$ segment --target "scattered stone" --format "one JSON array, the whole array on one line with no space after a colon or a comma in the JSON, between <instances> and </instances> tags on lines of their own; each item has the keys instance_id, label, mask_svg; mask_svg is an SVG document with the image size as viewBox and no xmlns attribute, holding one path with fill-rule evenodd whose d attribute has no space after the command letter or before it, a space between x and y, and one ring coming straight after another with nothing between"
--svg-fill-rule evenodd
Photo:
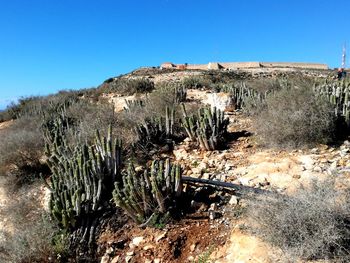
<instances>
[{"instance_id":1,"label":"scattered stone","mask_svg":"<svg viewBox=\"0 0 350 263\"><path fill-rule=\"evenodd\" d=\"M347 148L340 151L340 156L343 157L347 156L349 152L349 149Z\"/></svg>"},{"instance_id":2,"label":"scattered stone","mask_svg":"<svg viewBox=\"0 0 350 263\"><path fill-rule=\"evenodd\" d=\"M318 161L321 163L328 163L328 159L326 158L322 158Z\"/></svg>"},{"instance_id":3,"label":"scattered stone","mask_svg":"<svg viewBox=\"0 0 350 263\"><path fill-rule=\"evenodd\" d=\"M155 246L153 245L147 245L143 247L143 250L151 250L155 248Z\"/></svg>"},{"instance_id":4,"label":"scattered stone","mask_svg":"<svg viewBox=\"0 0 350 263\"><path fill-rule=\"evenodd\" d=\"M188 258L188 262L194 262L195 258L193 256L189 256Z\"/></svg>"},{"instance_id":5,"label":"scattered stone","mask_svg":"<svg viewBox=\"0 0 350 263\"><path fill-rule=\"evenodd\" d=\"M191 139L188 137L184 139L184 142L191 142Z\"/></svg>"},{"instance_id":6,"label":"scattered stone","mask_svg":"<svg viewBox=\"0 0 350 263\"><path fill-rule=\"evenodd\" d=\"M195 251L197 244L195 243L190 246L190 251L193 252Z\"/></svg>"},{"instance_id":7,"label":"scattered stone","mask_svg":"<svg viewBox=\"0 0 350 263\"><path fill-rule=\"evenodd\" d=\"M313 171L316 172L322 172L322 168L319 166L317 166L313 168Z\"/></svg>"},{"instance_id":8,"label":"scattered stone","mask_svg":"<svg viewBox=\"0 0 350 263\"><path fill-rule=\"evenodd\" d=\"M204 212L208 210L208 205L204 203L202 203L200 207L199 207L197 211L200 212Z\"/></svg>"},{"instance_id":9,"label":"scattered stone","mask_svg":"<svg viewBox=\"0 0 350 263\"><path fill-rule=\"evenodd\" d=\"M237 205L239 201L237 197L234 195L233 194L229 201L229 204L233 206L236 206Z\"/></svg>"},{"instance_id":10,"label":"scattered stone","mask_svg":"<svg viewBox=\"0 0 350 263\"><path fill-rule=\"evenodd\" d=\"M192 170L187 170L186 175L188 176L192 174L193 173Z\"/></svg>"},{"instance_id":11,"label":"scattered stone","mask_svg":"<svg viewBox=\"0 0 350 263\"><path fill-rule=\"evenodd\" d=\"M133 251L129 251L125 254L128 256L133 256L134 255L134 251L132 250Z\"/></svg>"},{"instance_id":12,"label":"scattered stone","mask_svg":"<svg viewBox=\"0 0 350 263\"><path fill-rule=\"evenodd\" d=\"M168 232L163 232L163 233L156 237L155 240L157 242L158 242L162 239L166 237L167 233Z\"/></svg>"},{"instance_id":13,"label":"scattered stone","mask_svg":"<svg viewBox=\"0 0 350 263\"><path fill-rule=\"evenodd\" d=\"M210 179L210 173L202 173L204 174L200 177L203 179Z\"/></svg>"},{"instance_id":14,"label":"scattered stone","mask_svg":"<svg viewBox=\"0 0 350 263\"><path fill-rule=\"evenodd\" d=\"M144 168L141 166L137 166L136 168L135 166L135 171L138 172L143 171Z\"/></svg>"},{"instance_id":15,"label":"scattered stone","mask_svg":"<svg viewBox=\"0 0 350 263\"><path fill-rule=\"evenodd\" d=\"M332 152L336 149L334 148L330 148L329 147L328 152Z\"/></svg>"},{"instance_id":16,"label":"scattered stone","mask_svg":"<svg viewBox=\"0 0 350 263\"><path fill-rule=\"evenodd\" d=\"M132 239L131 244L132 245L136 247L138 246L143 242L144 238L145 237L140 236L142 237L136 237Z\"/></svg>"},{"instance_id":17,"label":"scattered stone","mask_svg":"<svg viewBox=\"0 0 350 263\"><path fill-rule=\"evenodd\" d=\"M191 169L192 173L197 175L201 174L201 169L197 167L194 167Z\"/></svg>"},{"instance_id":18,"label":"scattered stone","mask_svg":"<svg viewBox=\"0 0 350 263\"><path fill-rule=\"evenodd\" d=\"M295 179L300 179L301 177L301 175L299 174L294 174L292 177Z\"/></svg>"},{"instance_id":19,"label":"scattered stone","mask_svg":"<svg viewBox=\"0 0 350 263\"><path fill-rule=\"evenodd\" d=\"M160 263L161 261L161 259L159 258L155 258L154 261L154 263Z\"/></svg>"},{"instance_id":20,"label":"scattered stone","mask_svg":"<svg viewBox=\"0 0 350 263\"><path fill-rule=\"evenodd\" d=\"M208 208L209 215L209 219L212 220L216 219L218 216L217 209L217 205L216 203L212 203L210 206L209 210Z\"/></svg>"},{"instance_id":21,"label":"scattered stone","mask_svg":"<svg viewBox=\"0 0 350 263\"><path fill-rule=\"evenodd\" d=\"M196 210L199 210L204 203L195 201L196 200L192 200L191 203L191 207Z\"/></svg>"},{"instance_id":22,"label":"scattered stone","mask_svg":"<svg viewBox=\"0 0 350 263\"><path fill-rule=\"evenodd\" d=\"M113 258L111 262L112 263L118 263L119 262L119 258L121 257L117 256Z\"/></svg>"},{"instance_id":23,"label":"scattered stone","mask_svg":"<svg viewBox=\"0 0 350 263\"><path fill-rule=\"evenodd\" d=\"M240 183L240 184L245 185L249 185L251 179L249 178L238 178L238 179Z\"/></svg>"},{"instance_id":24,"label":"scattered stone","mask_svg":"<svg viewBox=\"0 0 350 263\"><path fill-rule=\"evenodd\" d=\"M114 249L112 247L108 247L110 248L107 248L106 253L107 254L109 255L113 253Z\"/></svg>"},{"instance_id":25,"label":"scattered stone","mask_svg":"<svg viewBox=\"0 0 350 263\"><path fill-rule=\"evenodd\" d=\"M208 169L208 163L204 162L201 162L198 166L198 168L202 171Z\"/></svg>"},{"instance_id":26,"label":"scattered stone","mask_svg":"<svg viewBox=\"0 0 350 263\"><path fill-rule=\"evenodd\" d=\"M127 263L131 260L133 256L126 256L125 258L125 262Z\"/></svg>"},{"instance_id":27,"label":"scattered stone","mask_svg":"<svg viewBox=\"0 0 350 263\"><path fill-rule=\"evenodd\" d=\"M109 255L104 255L101 259L100 263L108 263L110 259Z\"/></svg>"},{"instance_id":28,"label":"scattered stone","mask_svg":"<svg viewBox=\"0 0 350 263\"><path fill-rule=\"evenodd\" d=\"M313 154L318 154L319 153L319 149L318 148L314 148L309 151Z\"/></svg>"}]
</instances>

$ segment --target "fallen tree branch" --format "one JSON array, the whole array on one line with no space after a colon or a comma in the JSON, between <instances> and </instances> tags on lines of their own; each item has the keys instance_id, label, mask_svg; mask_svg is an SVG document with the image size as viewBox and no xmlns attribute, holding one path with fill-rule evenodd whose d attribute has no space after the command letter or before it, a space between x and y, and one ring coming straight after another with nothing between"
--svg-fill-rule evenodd
<instances>
[{"instance_id":1,"label":"fallen tree branch","mask_svg":"<svg viewBox=\"0 0 350 263\"><path fill-rule=\"evenodd\" d=\"M229 183L227 182L217 181L206 179L204 179L184 176L183 175L182 180L185 183L196 183L214 186L228 188L233 189L239 192L248 192L258 194L262 194L271 193L270 191L252 187L248 186L241 185Z\"/></svg>"}]
</instances>

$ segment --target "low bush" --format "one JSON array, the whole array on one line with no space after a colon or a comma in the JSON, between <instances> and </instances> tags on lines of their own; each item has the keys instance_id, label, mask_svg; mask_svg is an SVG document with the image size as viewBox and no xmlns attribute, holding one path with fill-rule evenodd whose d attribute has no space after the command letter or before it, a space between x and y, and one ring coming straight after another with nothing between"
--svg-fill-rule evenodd
<instances>
[{"instance_id":1,"label":"low bush","mask_svg":"<svg viewBox=\"0 0 350 263\"><path fill-rule=\"evenodd\" d=\"M60 110L65 107L67 107L78 101L80 95L79 91L61 91L56 94L44 97L40 96L33 96L20 98L17 103L14 103L8 106L6 110L1 115L6 115L8 119L16 119L22 117L33 117L37 116L50 115Z\"/></svg>"},{"instance_id":2,"label":"low bush","mask_svg":"<svg viewBox=\"0 0 350 263\"><path fill-rule=\"evenodd\" d=\"M57 235L58 228L54 226L51 220L42 207L37 206L38 200L32 196L28 197L28 193L22 192L24 193L17 193L7 207L2 209L1 218L6 218L10 225L15 226L0 232L0 261L3 262L23 263L42 262L60 262L59 258L63 259L65 253L67 248L64 236L60 235Z\"/></svg>"},{"instance_id":3,"label":"low bush","mask_svg":"<svg viewBox=\"0 0 350 263\"><path fill-rule=\"evenodd\" d=\"M35 178L37 178L40 172L46 173L48 167L39 160L43 155L44 144L42 135L40 129L40 121L38 118L30 117L25 117L17 120L7 128L0 131L0 169L2 174L6 174L10 176L14 179L14 183L18 186L30 182Z\"/></svg>"},{"instance_id":4,"label":"low bush","mask_svg":"<svg viewBox=\"0 0 350 263\"><path fill-rule=\"evenodd\" d=\"M250 220L251 231L269 243L281 249L285 256L287 262L295 262L299 259L330 259L342 262L349 262L350 258L350 247L349 238L350 230L349 219L350 207L348 202L349 198L349 192L343 191L335 188L334 180L328 180L324 182L313 182L310 188L303 188L299 189L291 196L276 194L259 196L251 202L247 210L248 216Z\"/></svg>"},{"instance_id":5,"label":"low bush","mask_svg":"<svg viewBox=\"0 0 350 263\"><path fill-rule=\"evenodd\" d=\"M110 79L104 82L98 89L103 93L109 93L114 92L123 95L131 95L137 93L144 93L151 92L154 88L154 83L148 79L143 78L129 79L118 78L116 79Z\"/></svg>"},{"instance_id":6,"label":"low bush","mask_svg":"<svg viewBox=\"0 0 350 263\"><path fill-rule=\"evenodd\" d=\"M317 143L329 143L334 139L336 119L332 105L324 98L315 95L311 89L305 87L301 88L285 88L273 93L269 94L266 99L265 103L258 113L254 117L254 125L263 143L270 146L286 148L290 147L311 146Z\"/></svg>"},{"instance_id":7,"label":"low bush","mask_svg":"<svg viewBox=\"0 0 350 263\"><path fill-rule=\"evenodd\" d=\"M92 142L95 136L96 130L107 131L109 126L112 125L113 129L118 129L118 124L114 108L111 104L106 103L106 104L91 103L85 100L81 100L68 108L66 112L67 117L73 120L74 124L74 128L68 134L68 138L69 142L73 144L78 141L83 142L87 141Z\"/></svg>"},{"instance_id":8,"label":"low bush","mask_svg":"<svg viewBox=\"0 0 350 263\"><path fill-rule=\"evenodd\" d=\"M182 85L187 89L200 89L204 88L209 89L213 83L213 82L210 77L201 75L193 75L195 76L190 76L183 79L182 81Z\"/></svg>"}]
</instances>

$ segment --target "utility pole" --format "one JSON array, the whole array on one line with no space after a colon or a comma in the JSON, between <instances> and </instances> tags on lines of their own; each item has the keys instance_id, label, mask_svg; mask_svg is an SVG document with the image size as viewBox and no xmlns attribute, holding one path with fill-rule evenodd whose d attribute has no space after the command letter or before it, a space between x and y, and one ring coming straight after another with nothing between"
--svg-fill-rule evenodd
<instances>
[{"instance_id":1,"label":"utility pole","mask_svg":"<svg viewBox=\"0 0 350 263\"><path fill-rule=\"evenodd\" d=\"M346 43L344 43L342 53L342 61L341 68L344 69L345 69L346 65Z\"/></svg>"}]
</instances>

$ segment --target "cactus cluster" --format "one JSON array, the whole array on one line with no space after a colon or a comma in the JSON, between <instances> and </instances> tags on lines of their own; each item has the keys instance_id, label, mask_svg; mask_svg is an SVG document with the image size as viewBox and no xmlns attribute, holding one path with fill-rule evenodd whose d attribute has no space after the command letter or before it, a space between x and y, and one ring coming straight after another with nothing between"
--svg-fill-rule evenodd
<instances>
[{"instance_id":1,"label":"cactus cluster","mask_svg":"<svg viewBox=\"0 0 350 263\"><path fill-rule=\"evenodd\" d=\"M173 108L166 107L165 117L147 119L141 124L135 127L135 132L137 136L137 140L136 144L137 148L146 149L150 146L159 145L163 145L167 143L171 140L174 133L175 113L175 109Z\"/></svg>"},{"instance_id":2,"label":"cactus cluster","mask_svg":"<svg viewBox=\"0 0 350 263\"><path fill-rule=\"evenodd\" d=\"M75 230L81 226L81 221L92 216L95 212L103 209L108 201L110 200L114 182L120 177L121 157L121 142L116 139L112 141L110 128L108 133L108 137L103 137L97 132L94 146L89 146L85 144L78 145L73 149L66 144L60 145L54 144L49 158L47 162L51 170L52 174L49 186L51 190L50 210L52 215L59 223L62 228L69 230Z\"/></svg>"},{"instance_id":3,"label":"cactus cluster","mask_svg":"<svg viewBox=\"0 0 350 263\"><path fill-rule=\"evenodd\" d=\"M188 116L184 105L182 105L183 111L183 116L182 123L184 128L191 141L196 141L202 150L208 150L206 151L216 150L224 142L227 135L227 127L229 123L229 119L224 117L224 113L218 109L214 107L213 109L203 108L199 109L197 115Z\"/></svg>"},{"instance_id":4,"label":"cactus cluster","mask_svg":"<svg viewBox=\"0 0 350 263\"><path fill-rule=\"evenodd\" d=\"M246 83L242 82L241 83L229 84L225 84L218 89L222 92L227 92L231 94L234 101L234 102L236 109L242 109L249 104L249 105L254 106L255 106L261 103L266 97L268 93L269 92L261 93L251 88L247 87Z\"/></svg>"},{"instance_id":5,"label":"cactus cluster","mask_svg":"<svg viewBox=\"0 0 350 263\"><path fill-rule=\"evenodd\" d=\"M44 118L44 120L41 125L41 128L43 135L45 143L45 153L48 157L49 156L52 149L49 148L51 148L60 146L60 145L65 143L65 136L67 132L72 124L72 120L67 116L66 112L65 107L56 113L54 117L52 116L49 118Z\"/></svg>"},{"instance_id":6,"label":"cactus cluster","mask_svg":"<svg viewBox=\"0 0 350 263\"><path fill-rule=\"evenodd\" d=\"M175 101L173 102L179 104L177 103L185 102L187 97L187 90L184 85L176 85L174 88L174 95Z\"/></svg>"},{"instance_id":7,"label":"cactus cluster","mask_svg":"<svg viewBox=\"0 0 350 263\"><path fill-rule=\"evenodd\" d=\"M173 98L172 103L176 105L182 102L185 102L187 98L187 89L184 84L180 83L163 82L158 84L158 90L163 93L168 94L168 96Z\"/></svg>"},{"instance_id":8,"label":"cactus cluster","mask_svg":"<svg viewBox=\"0 0 350 263\"><path fill-rule=\"evenodd\" d=\"M139 224L143 224L154 220L150 220L155 217L159 217L168 213L171 209L175 207L177 198L181 195L182 191L181 170L180 166L176 164L171 164L169 159L162 161L154 160L149 168L139 172L136 172L134 167L131 163L120 181L115 183L115 189L113 192L113 198L117 206L123 209L133 220Z\"/></svg>"},{"instance_id":9,"label":"cactus cluster","mask_svg":"<svg viewBox=\"0 0 350 263\"><path fill-rule=\"evenodd\" d=\"M349 128L350 126L350 98L349 100L350 94L350 82L345 79L341 81L335 80L330 81L328 80L323 83L317 84L314 85L314 92L322 96L326 97L329 101L334 107L335 115L344 117L344 118Z\"/></svg>"},{"instance_id":10,"label":"cactus cluster","mask_svg":"<svg viewBox=\"0 0 350 263\"><path fill-rule=\"evenodd\" d=\"M145 102L142 100L125 100L126 106L125 108L124 106L124 111L128 112L132 112L140 110L145 106Z\"/></svg>"}]
</instances>

